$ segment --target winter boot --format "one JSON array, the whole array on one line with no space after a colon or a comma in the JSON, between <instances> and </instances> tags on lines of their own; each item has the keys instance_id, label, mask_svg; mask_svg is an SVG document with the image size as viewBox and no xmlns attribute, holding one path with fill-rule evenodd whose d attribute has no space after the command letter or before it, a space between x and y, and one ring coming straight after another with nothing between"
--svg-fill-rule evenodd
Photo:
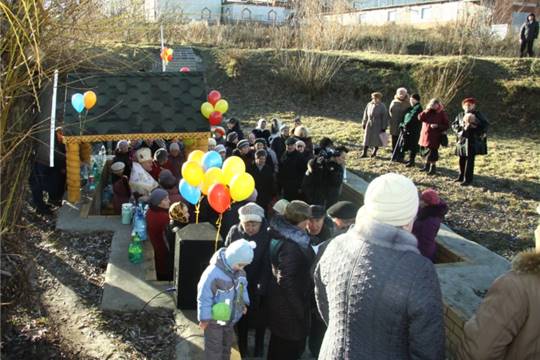
<instances>
[{"instance_id":1,"label":"winter boot","mask_svg":"<svg viewBox=\"0 0 540 360\"><path fill-rule=\"evenodd\" d=\"M408 167L414 167L415 163L415 157L413 156L411 156L409 161L408 162L407 161L405 166Z\"/></svg>"},{"instance_id":2,"label":"winter boot","mask_svg":"<svg viewBox=\"0 0 540 360\"><path fill-rule=\"evenodd\" d=\"M370 147L364 146L363 151L361 157L362 158L366 158L368 157L367 153L369 148Z\"/></svg>"},{"instance_id":3,"label":"winter boot","mask_svg":"<svg viewBox=\"0 0 540 360\"><path fill-rule=\"evenodd\" d=\"M430 167L428 171L427 172L428 175L435 175L436 173L436 166L434 162Z\"/></svg>"},{"instance_id":4,"label":"winter boot","mask_svg":"<svg viewBox=\"0 0 540 360\"><path fill-rule=\"evenodd\" d=\"M430 167L430 162L426 162L426 164L419 170L425 172L429 171Z\"/></svg>"}]
</instances>

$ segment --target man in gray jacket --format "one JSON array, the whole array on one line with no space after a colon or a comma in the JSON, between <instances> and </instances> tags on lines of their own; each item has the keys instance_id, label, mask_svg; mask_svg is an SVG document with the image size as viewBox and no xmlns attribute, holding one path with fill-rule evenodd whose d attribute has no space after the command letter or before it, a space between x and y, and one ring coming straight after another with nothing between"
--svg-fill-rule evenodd
<instances>
[{"instance_id":1,"label":"man in gray jacket","mask_svg":"<svg viewBox=\"0 0 540 360\"><path fill-rule=\"evenodd\" d=\"M445 359L445 346L443 308L439 283L433 264L419 253L416 239L411 233L412 226L419 204L417 189L411 180L401 175L390 173L377 178L370 183L366 192L364 205L358 212L355 225L346 233L339 236L330 243L316 267L314 278L317 305L323 319L328 326L318 359L367 359L371 360L388 359Z\"/></svg>"}]
</instances>

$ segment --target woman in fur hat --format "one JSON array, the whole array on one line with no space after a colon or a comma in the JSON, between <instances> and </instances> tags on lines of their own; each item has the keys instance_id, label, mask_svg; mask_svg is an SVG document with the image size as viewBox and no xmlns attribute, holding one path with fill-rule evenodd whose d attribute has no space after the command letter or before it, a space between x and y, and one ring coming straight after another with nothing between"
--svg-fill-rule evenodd
<instances>
[{"instance_id":1,"label":"woman in fur hat","mask_svg":"<svg viewBox=\"0 0 540 360\"><path fill-rule=\"evenodd\" d=\"M540 223L535 230L536 249L522 252L514 258L511 270L495 280L474 316L465 324L462 348L458 349L461 359L540 359ZM540 215L540 206L537 210Z\"/></svg>"}]
</instances>

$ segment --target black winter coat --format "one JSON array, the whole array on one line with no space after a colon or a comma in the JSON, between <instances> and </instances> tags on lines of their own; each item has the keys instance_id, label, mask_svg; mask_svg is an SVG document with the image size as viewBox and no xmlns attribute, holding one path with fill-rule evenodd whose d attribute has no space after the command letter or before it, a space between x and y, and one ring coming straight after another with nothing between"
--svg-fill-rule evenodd
<instances>
[{"instance_id":1,"label":"black winter coat","mask_svg":"<svg viewBox=\"0 0 540 360\"><path fill-rule=\"evenodd\" d=\"M309 333L311 316L311 297L313 293L313 286L310 271L315 254L309 244L310 240L309 235L304 231L289 223L282 217L278 215L271 219L270 230L271 243L270 248L270 255L272 271L272 278L270 282L270 289L267 302L268 310L269 326L272 333L279 337L291 340L301 340L306 338Z\"/></svg>"},{"instance_id":2,"label":"black winter coat","mask_svg":"<svg viewBox=\"0 0 540 360\"><path fill-rule=\"evenodd\" d=\"M306 164L304 157L296 150L292 152L288 152L284 154L280 163L278 177L279 183L283 190L283 194L286 199L290 201L301 198L300 197L301 186L306 169Z\"/></svg>"},{"instance_id":3,"label":"black winter coat","mask_svg":"<svg viewBox=\"0 0 540 360\"><path fill-rule=\"evenodd\" d=\"M331 206L337 202L341 193L343 181L344 171L344 167L334 161L328 161L325 168L325 174L323 186L323 189L325 189L325 205L327 208Z\"/></svg>"},{"instance_id":4,"label":"black winter coat","mask_svg":"<svg viewBox=\"0 0 540 360\"><path fill-rule=\"evenodd\" d=\"M490 124L480 111L472 111L479 123L476 128L470 127L465 131L463 119L465 115L464 111L458 114L452 124L452 130L457 134L456 151L456 155L463 157L486 154L487 150L486 133Z\"/></svg>"},{"instance_id":5,"label":"black winter coat","mask_svg":"<svg viewBox=\"0 0 540 360\"><path fill-rule=\"evenodd\" d=\"M286 150L285 140L286 140L284 137L280 136L275 138L274 138L271 144L271 148L276 154L278 161L281 161L281 159Z\"/></svg>"},{"instance_id":6,"label":"black winter coat","mask_svg":"<svg viewBox=\"0 0 540 360\"><path fill-rule=\"evenodd\" d=\"M240 239L244 239L248 241L253 241L258 245L254 250L254 256L252 262L244 268L247 275L248 285L248 290L251 302L250 309L254 304L254 298L266 294L268 290L269 282L271 278L271 269L269 253L270 235L268 231L268 224L263 220L260 231L252 237L246 234L241 224L234 225L229 231L226 237L225 246L227 247L233 242Z\"/></svg>"},{"instance_id":7,"label":"black winter coat","mask_svg":"<svg viewBox=\"0 0 540 360\"><path fill-rule=\"evenodd\" d=\"M237 144L235 143L230 142L226 142L225 144L226 152L226 156L227 158L233 155L234 150L236 150Z\"/></svg>"},{"instance_id":8,"label":"black winter coat","mask_svg":"<svg viewBox=\"0 0 540 360\"><path fill-rule=\"evenodd\" d=\"M240 125L239 123L235 123L237 124L231 129L226 128L226 135L227 135L232 132L236 132L238 136L238 139L239 141L245 138L243 132L240 127Z\"/></svg>"},{"instance_id":9,"label":"black winter coat","mask_svg":"<svg viewBox=\"0 0 540 360\"><path fill-rule=\"evenodd\" d=\"M309 161L309 166L311 170L306 172L302 183L302 192L307 203L313 205L318 205L325 206L325 192L320 190L323 189L324 178L325 176L325 159L321 156L316 158Z\"/></svg>"},{"instance_id":10,"label":"black winter coat","mask_svg":"<svg viewBox=\"0 0 540 360\"><path fill-rule=\"evenodd\" d=\"M405 114L403 121L400 126L403 130L403 151L418 151L418 143L422 126L422 122L418 118L419 115L423 110L422 106L419 103L414 106L409 108Z\"/></svg>"},{"instance_id":11,"label":"black winter coat","mask_svg":"<svg viewBox=\"0 0 540 360\"><path fill-rule=\"evenodd\" d=\"M267 162L262 169L259 169L255 163L247 169L247 173L251 174L254 179L255 183L255 187L257 191L257 198L256 203L263 208L266 212L269 204L274 196L276 187L273 168Z\"/></svg>"},{"instance_id":12,"label":"black winter coat","mask_svg":"<svg viewBox=\"0 0 540 360\"><path fill-rule=\"evenodd\" d=\"M266 140L267 144L269 143L269 139L271 134L269 130L267 129L263 129L256 128L252 130L253 135L254 133L255 138L262 138Z\"/></svg>"},{"instance_id":13,"label":"black winter coat","mask_svg":"<svg viewBox=\"0 0 540 360\"><path fill-rule=\"evenodd\" d=\"M539 23L538 21L534 21L532 22L526 21L522 26L520 30L520 38L525 41L529 41L538 38L539 32Z\"/></svg>"}]
</instances>

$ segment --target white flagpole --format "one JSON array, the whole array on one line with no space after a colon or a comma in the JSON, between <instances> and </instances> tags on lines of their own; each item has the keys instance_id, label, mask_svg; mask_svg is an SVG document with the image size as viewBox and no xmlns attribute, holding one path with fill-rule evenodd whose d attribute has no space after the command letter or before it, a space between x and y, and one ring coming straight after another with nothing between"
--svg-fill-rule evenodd
<instances>
[{"instance_id":1,"label":"white flagpole","mask_svg":"<svg viewBox=\"0 0 540 360\"><path fill-rule=\"evenodd\" d=\"M56 113L57 90L58 76L58 70L55 70L54 73L53 88L52 103L51 110L50 133L50 144L49 163L49 167L54 167L54 157L55 139L56 133L55 129Z\"/></svg>"},{"instance_id":2,"label":"white flagpole","mask_svg":"<svg viewBox=\"0 0 540 360\"><path fill-rule=\"evenodd\" d=\"M161 43L161 52L163 52L164 48L164 37L163 24L160 25ZM166 68L165 60L163 58L162 60L162 72L165 72Z\"/></svg>"}]
</instances>

